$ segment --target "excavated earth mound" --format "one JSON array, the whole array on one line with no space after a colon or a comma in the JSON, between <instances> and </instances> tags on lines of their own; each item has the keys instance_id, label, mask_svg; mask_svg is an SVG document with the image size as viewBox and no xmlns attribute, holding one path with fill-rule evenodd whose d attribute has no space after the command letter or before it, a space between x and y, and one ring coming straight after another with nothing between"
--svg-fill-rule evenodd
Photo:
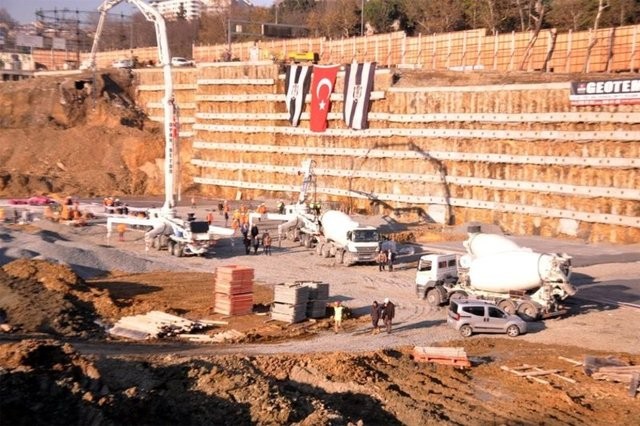
<instances>
[{"instance_id":1,"label":"excavated earth mound","mask_svg":"<svg viewBox=\"0 0 640 426\"><path fill-rule=\"evenodd\" d=\"M162 131L158 125L147 120L141 110L133 103L131 78L125 73L99 74L95 88L89 75L72 78L47 77L0 84L0 189L0 197L28 196L44 193L56 193L80 196L95 196L125 194L157 194L161 188L162 176L158 165L164 155L164 143Z\"/></svg>"},{"instance_id":2,"label":"excavated earth mound","mask_svg":"<svg viewBox=\"0 0 640 426\"><path fill-rule=\"evenodd\" d=\"M0 411L6 424L210 424L233 425L266 424L326 425L382 424L388 425L485 424L628 424L640 407L640 402L625 398L622 392L612 392L610 383L596 383L579 369L567 368L567 363L558 359L558 354L576 357L582 350L558 346L542 349L532 344L503 339L478 339L466 344L477 355L471 370L415 362L408 349L389 349L357 354L342 353L262 356L233 355L181 358L173 355L139 358L111 357L90 358L79 354L69 345L48 340L40 341L29 340L0 346ZM500 365L516 365L524 360L564 371L562 375L576 383L555 379L549 385L529 382L524 378L501 370Z\"/></svg>"},{"instance_id":3,"label":"excavated earth mound","mask_svg":"<svg viewBox=\"0 0 640 426\"><path fill-rule=\"evenodd\" d=\"M0 306L4 311L5 320L19 333L46 333L54 336L81 337L85 338L102 334L102 328L95 322L103 315L113 314L116 309L106 291L88 287L67 265L58 265L40 260L19 259L3 266L0 270Z\"/></svg>"}]
</instances>

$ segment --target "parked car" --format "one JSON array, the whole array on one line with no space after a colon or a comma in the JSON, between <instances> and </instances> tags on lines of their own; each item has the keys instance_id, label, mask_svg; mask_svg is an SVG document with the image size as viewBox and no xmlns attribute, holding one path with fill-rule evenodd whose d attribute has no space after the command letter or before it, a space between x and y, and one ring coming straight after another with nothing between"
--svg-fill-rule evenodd
<instances>
[{"instance_id":1,"label":"parked car","mask_svg":"<svg viewBox=\"0 0 640 426\"><path fill-rule=\"evenodd\" d=\"M481 332L490 333L505 333L511 337L516 337L527 332L527 325L525 321L518 316L508 314L498 307L488 302L475 300L452 300L447 311L447 323L455 328L464 337L468 337L475 333Z\"/></svg>"},{"instance_id":2,"label":"parked car","mask_svg":"<svg viewBox=\"0 0 640 426\"><path fill-rule=\"evenodd\" d=\"M173 57L171 60L171 65L174 67L190 67L195 66L195 65L194 61L181 57Z\"/></svg>"},{"instance_id":3,"label":"parked car","mask_svg":"<svg viewBox=\"0 0 640 426\"><path fill-rule=\"evenodd\" d=\"M42 195L33 196L28 198L20 198L10 199L8 203L15 205L25 205L40 206L44 206L57 203L56 201L49 197Z\"/></svg>"},{"instance_id":4,"label":"parked car","mask_svg":"<svg viewBox=\"0 0 640 426\"><path fill-rule=\"evenodd\" d=\"M113 68L126 69L133 68L134 64L133 60L129 59L121 59L113 62L112 65Z\"/></svg>"}]
</instances>

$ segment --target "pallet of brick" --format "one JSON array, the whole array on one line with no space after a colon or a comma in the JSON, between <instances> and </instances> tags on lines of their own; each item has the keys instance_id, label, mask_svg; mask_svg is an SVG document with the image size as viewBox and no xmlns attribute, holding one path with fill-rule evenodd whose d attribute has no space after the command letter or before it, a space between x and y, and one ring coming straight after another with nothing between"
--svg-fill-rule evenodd
<instances>
[{"instance_id":1,"label":"pallet of brick","mask_svg":"<svg viewBox=\"0 0 640 426\"><path fill-rule=\"evenodd\" d=\"M254 270L248 267L236 265L227 265L216 268L215 279L215 293L236 294L249 293L253 292Z\"/></svg>"},{"instance_id":2,"label":"pallet of brick","mask_svg":"<svg viewBox=\"0 0 640 426\"><path fill-rule=\"evenodd\" d=\"M307 302L306 313L307 317L312 318L323 318L327 316L327 312L326 314L328 300L311 300Z\"/></svg>"},{"instance_id":3,"label":"pallet of brick","mask_svg":"<svg viewBox=\"0 0 640 426\"><path fill-rule=\"evenodd\" d=\"M214 312L226 315L244 315L252 313L253 309L253 293L231 294L220 293L216 292L215 295L214 308Z\"/></svg>"},{"instance_id":4,"label":"pallet of brick","mask_svg":"<svg viewBox=\"0 0 640 426\"><path fill-rule=\"evenodd\" d=\"M309 293L308 300L329 300L329 284L324 282L316 281L297 281L296 284L304 285L309 288Z\"/></svg>"},{"instance_id":5,"label":"pallet of brick","mask_svg":"<svg viewBox=\"0 0 640 426\"><path fill-rule=\"evenodd\" d=\"M306 304L308 300L309 288L303 285L296 283L282 283L276 285L274 289L274 302L283 303L293 305Z\"/></svg>"},{"instance_id":6,"label":"pallet of brick","mask_svg":"<svg viewBox=\"0 0 640 426\"><path fill-rule=\"evenodd\" d=\"M290 323L295 323L300 322L306 319L306 310L307 306L306 303L302 304L293 305L285 303L279 303L275 302L277 303L273 303L271 311L271 318L277 320Z\"/></svg>"},{"instance_id":7,"label":"pallet of brick","mask_svg":"<svg viewBox=\"0 0 640 426\"><path fill-rule=\"evenodd\" d=\"M420 362L426 362L450 365L457 367L471 367L471 364L463 347L421 347L415 346L412 354L415 361Z\"/></svg>"}]
</instances>

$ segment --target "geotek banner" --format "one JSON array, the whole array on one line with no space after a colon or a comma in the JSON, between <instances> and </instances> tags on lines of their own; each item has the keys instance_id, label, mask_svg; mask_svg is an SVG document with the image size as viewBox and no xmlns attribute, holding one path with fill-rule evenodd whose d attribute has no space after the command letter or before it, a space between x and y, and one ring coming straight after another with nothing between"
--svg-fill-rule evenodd
<instances>
[{"instance_id":1,"label":"geotek banner","mask_svg":"<svg viewBox=\"0 0 640 426\"><path fill-rule=\"evenodd\" d=\"M571 82L571 88L570 99L571 105L592 105L615 104L633 104L640 103L640 79L623 79L619 80L608 80L581 82Z\"/></svg>"}]
</instances>

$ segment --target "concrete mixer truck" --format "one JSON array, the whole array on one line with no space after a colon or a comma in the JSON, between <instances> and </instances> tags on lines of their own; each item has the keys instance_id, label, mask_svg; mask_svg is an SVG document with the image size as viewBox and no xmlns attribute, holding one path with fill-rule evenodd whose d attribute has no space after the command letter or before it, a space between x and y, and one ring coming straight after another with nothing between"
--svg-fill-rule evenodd
<instances>
[{"instance_id":1,"label":"concrete mixer truck","mask_svg":"<svg viewBox=\"0 0 640 426\"><path fill-rule=\"evenodd\" d=\"M435 306L447 303L454 299L474 298L491 301L508 313L517 314L526 320L534 320L559 314L564 312L561 302L570 296L575 294L576 290L569 282L571 263L571 258L565 254L537 253L529 249L520 247L503 237L491 234L470 234L470 238L463 243L468 253L461 256L453 254L428 254L421 257L418 263L416 277L416 289L418 297L427 299L428 303Z\"/></svg>"},{"instance_id":2,"label":"concrete mixer truck","mask_svg":"<svg viewBox=\"0 0 640 426\"><path fill-rule=\"evenodd\" d=\"M325 258L336 257L336 262L348 266L358 263L374 262L380 238L377 227L361 225L346 214L336 210L328 210L318 217L313 215L299 213L295 219L282 226L282 230L288 226L295 226L295 234L301 245L310 248L315 248L317 254Z\"/></svg>"}]
</instances>

